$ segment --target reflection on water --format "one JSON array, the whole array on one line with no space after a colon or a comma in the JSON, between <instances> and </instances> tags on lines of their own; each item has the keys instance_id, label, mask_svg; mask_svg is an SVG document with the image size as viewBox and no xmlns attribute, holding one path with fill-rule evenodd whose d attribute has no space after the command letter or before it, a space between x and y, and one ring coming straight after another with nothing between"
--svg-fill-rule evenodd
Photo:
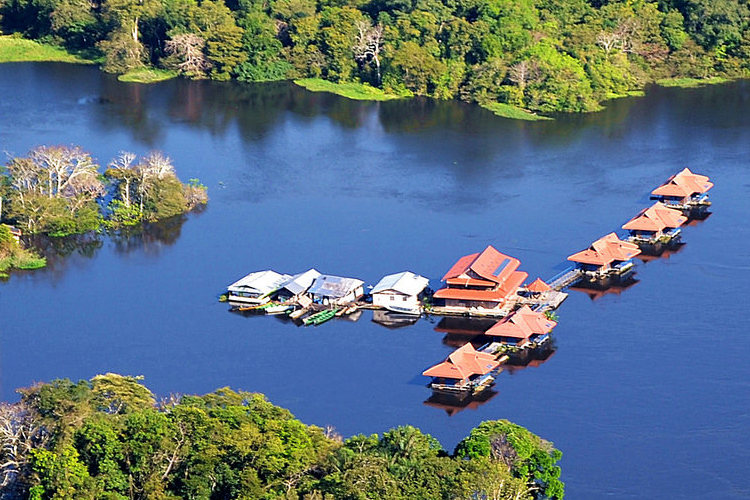
<instances>
[{"instance_id":1,"label":"reflection on water","mask_svg":"<svg viewBox=\"0 0 750 500\"><path fill-rule=\"evenodd\" d=\"M512 375L517 372L526 368L535 368L540 366L552 357L557 350L556 342L554 337L550 337L549 341L538 347L531 349L526 349L513 353L504 365L505 371Z\"/></svg>"},{"instance_id":2,"label":"reflection on water","mask_svg":"<svg viewBox=\"0 0 750 500\"><path fill-rule=\"evenodd\" d=\"M628 278L621 280L593 282L580 282L567 289L571 291L584 293L593 301L598 300L607 295L619 295L626 290L640 282L641 281L635 278L633 273Z\"/></svg>"},{"instance_id":3,"label":"reflection on water","mask_svg":"<svg viewBox=\"0 0 750 500\"><path fill-rule=\"evenodd\" d=\"M416 324L419 320L421 316L400 313L384 310L373 310L372 321L373 322L389 329L396 329Z\"/></svg>"},{"instance_id":4,"label":"reflection on water","mask_svg":"<svg viewBox=\"0 0 750 500\"><path fill-rule=\"evenodd\" d=\"M482 405L486 403L497 395L498 391L488 388L478 394L470 395L468 393L458 394L449 394L434 392L428 399L424 401L424 404L433 408L444 410L447 415L451 417L466 409L476 410Z\"/></svg>"}]
</instances>

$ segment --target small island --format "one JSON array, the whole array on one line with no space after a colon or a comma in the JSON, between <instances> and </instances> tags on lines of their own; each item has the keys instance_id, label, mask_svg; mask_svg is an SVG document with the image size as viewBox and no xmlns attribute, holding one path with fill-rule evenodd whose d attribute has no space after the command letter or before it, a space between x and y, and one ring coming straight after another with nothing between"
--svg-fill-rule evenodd
<instances>
[{"instance_id":1,"label":"small island","mask_svg":"<svg viewBox=\"0 0 750 500\"><path fill-rule=\"evenodd\" d=\"M44 266L44 259L37 256L32 250L23 249L20 235L43 235L55 238L121 228L162 220L185 214L207 203L206 188L195 178L183 184L177 176L171 159L160 152L153 151L140 158L132 152L122 152L103 169L90 155L78 146L39 146L32 149L26 156L10 158L0 174L0 222L11 224L16 234L11 234L11 226L0 226L0 252L0 273L10 269L32 269Z\"/></svg>"},{"instance_id":2,"label":"small island","mask_svg":"<svg viewBox=\"0 0 750 500\"><path fill-rule=\"evenodd\" d=\"M324 428L299 422L288 410L272 405L262 394L220 389L202 396L174 395L160 400L135 377L108 373L75 383L64 379L20 389L21 401L0 406L0 481L9 498L41 500L70 498L145 499L284 499L315 500L489 498L500 500L562 499L565 493L557 463L563 454L551 443L504 419L481 423L449 453L433 437L412 426L403 426L378 434L343 437L330 426Z\"/></svg>"}]
</instances>

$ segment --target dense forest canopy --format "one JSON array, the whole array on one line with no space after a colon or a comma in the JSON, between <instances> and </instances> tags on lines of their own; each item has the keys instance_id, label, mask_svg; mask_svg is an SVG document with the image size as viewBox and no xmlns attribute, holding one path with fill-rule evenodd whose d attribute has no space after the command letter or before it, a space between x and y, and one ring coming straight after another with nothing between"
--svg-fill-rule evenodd
<instances>
[{"instance_id":1,"label":"dense forest canopy","mask_svg":"<svg viewBox=\"0 0 750 500\"><path fill-rule=\"evenodd\" d=\"M399 95L423 95L446 99L459 98L484 104L505 103L541 112L594 110L602 100L640 89L651 80L673 77L747 76L750 72L750 3L745 0L637 0L617 1L593 0L104 0L0 0L0 21L5 32L13 32L103 57L103 69L120 73L146 65L172 69L188 77L255 81L318 77L335 82L362 82Z\"/></svg>"},{"instance_id":2,"label":"dense forest canopy","mask_svg":"<svg viewBox=\"0 0 750 500\"><path fill-rule=\"evenodd\" d=\"M377 435L359 435L343 440L334 430L305 425L284 409L272 405L262 395L224 389L202 396L173 396L160 401L134 377L107 374L76 383L62 379L20 390L22 400L13 404L0 403L0 500L104 499L113 500L158 499L305 499L309 500L412 499L484 499L505 500L562 499L564 493L557 462L562 456L551 444L519 426L503 420L482 423L449 454L431 437L408 425Z\"/></svg>"}]
</instances>

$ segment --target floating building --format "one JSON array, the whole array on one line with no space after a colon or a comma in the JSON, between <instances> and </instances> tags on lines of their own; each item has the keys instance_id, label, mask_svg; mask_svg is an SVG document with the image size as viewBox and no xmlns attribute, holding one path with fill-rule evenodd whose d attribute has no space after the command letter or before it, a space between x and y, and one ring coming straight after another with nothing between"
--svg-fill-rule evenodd
<instances>
[{"instance_id":1,"label":"floating building","mask_svg":"<svg viewBox=\"0 0 750 500\"><path fill-rule=\"evenodd\" d=\"M480 253L470 254L458 260L442 279L447 285L436 292L433 297L440 312L461 314L498 315L506 314L521 285L529 275L516 269L521 265L519 260L501 253L491 246L488 247Z\"/></svg>"},{"instance_id":2,"label":"floating building","mask_svg":"<svg viewBox=\"0 0 750 500\"><path fill-rule=\"evenodd\" d=\"M270 301L270 296L275 292L286 282L292 277L288 275L283 275L271 270L266 270L248 274L239 280L229 285L227 289L228 293L227 297L230 302L240 302L252 305L259 305Z\"/></svg>"},{"instance_id":3,"label":"floating building","mask_svg":"<svg viewBox=\"0 0 750 500\"><path fill-rule=\"evenodd\" d=\"M713 186L708 177L703 175L693 173L687 168L686 168L671 177L662 185L652 191L651 198L659 201L671 208L677 209L682 211L687 215L703 212L711 205L707 193Z\"/></svg>"},{"instance_id":4,"label":"floating building","mask_svg":"<svg viewBox=\"0 0 750 500\"><path fill-rule=\"evenodd\" d=\"M382 278L375 286L370 293L373 305L382 307L394 312L401 313L419 315L422 311L420 300L420 296L429 283L428 279L410 272L407 271L389 275Z\"/></svg>"},{"instance_id":5,"label":"floating building","mask_svg":"<svg viewBox=\"0 0 750 500\"><path fill-rule=\"evenodd\" d=\"M641 211L638 215L626 223L622 228L628 230L630 234L629 241L640 245L652 245L658 243L667 243L678 240L680 236L680 231L679 227L688 220L680 211L666 207L663 203L657 201L654 205Z\"/></svg>"},{"instance_id":6,"label":"floating building","mask_svg":"<svg viewBox=\"0 0 750 500\"><path fill-rule=\"evenodd\" d=\"M502 347L524 348L544 343L549 338L549 334L558 323L549 319L542 313L533 311L528 306L524 306L508 316L499 321L485 332L485 336L490 337L493 341L481 350L492 352ZM491 344L500 344L493 349Z\"/></svg>"},{"instance_id":7,"label":"floating building","mask_svg":"<svg viewBox=\"0 0 750 500\"><path fill-rule=\"evenodd\" d=\"M502 364L492 354L476 351L471 343L467 343L449 355L446 360L424 371L423 375L434 378L429 386L434 390L440 392L455 393L460 392L477 393L488 387L494 380L494 371Z\"/></svg>"},{"instance_id":8,"label":"floating building","mask_svg":"<svg viewBox=\"0 0 750 500\"><path fill-rule=\"evenodd\" d=\"M593 242L587 249L569 256L568 260L574 262L582 274L590 279L600 279L615 276L623 276L632 270L634 264L631 259L642 252L636 244L620 240L615 233L611 233Z\"/></svg>"}]
</instances>

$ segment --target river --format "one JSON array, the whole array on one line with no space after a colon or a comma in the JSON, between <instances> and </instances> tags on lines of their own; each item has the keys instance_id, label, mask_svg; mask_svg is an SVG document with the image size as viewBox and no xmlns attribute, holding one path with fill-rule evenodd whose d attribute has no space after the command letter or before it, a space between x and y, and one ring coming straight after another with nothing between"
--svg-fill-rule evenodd
<instances>
[{"instance_id":1,"label":"river","mask_svg":"<svg viewBox=\"0 0 750 500\"><path fill-rule=\"evenodd\" d=\"M104 371L144 376L146 385L158 394L208 392L222 386L263 393L307 423L333 426L344 435L379 432L408 423L436 436L449 451L482 420L506 418L551 441L564 453L561 463L567 496L572 499L747 499L750 495L750 339L744 323L750 279L750 81L693 89L649 88L645 97L611 101L603 112L534 123L505 120L472 105L419 99L381 103L354 102L328 94L311 93L288 84L247 84L173 80L148 86L122 83L92 67L57 64L0 64L0 149L19 156L38 144L80 144L104 165L122 149L142 154L157 148L173 159L180 179L198 178L210 189L208 209L145 235L114 239L104 236L84 248L69 247L44 270L15 274L0 286L0 394L5 401L18 399L14 389L54 378L87 379ZM637 265L636 285L599 296L573 291L558 312L554 356L499 375L490 400L457 411L424 404L430 395L420 372L452 351L435 318L397 329L383 328L367 310L358 321L336 320L317 327L300 328L274 317L244 317L217 300L227 284L252 271L268 268L292 274L314 267L325 273L359 277L372 286L384 275L407 269L431 278L433 289L457 258L490 245L519 259L531 278L549 278L567 266L564 258L618 227L648 204L649 191L685 166L712 177L712 216L683 230L684 245L678 253Z\"/></svg>"}]
</instances>

